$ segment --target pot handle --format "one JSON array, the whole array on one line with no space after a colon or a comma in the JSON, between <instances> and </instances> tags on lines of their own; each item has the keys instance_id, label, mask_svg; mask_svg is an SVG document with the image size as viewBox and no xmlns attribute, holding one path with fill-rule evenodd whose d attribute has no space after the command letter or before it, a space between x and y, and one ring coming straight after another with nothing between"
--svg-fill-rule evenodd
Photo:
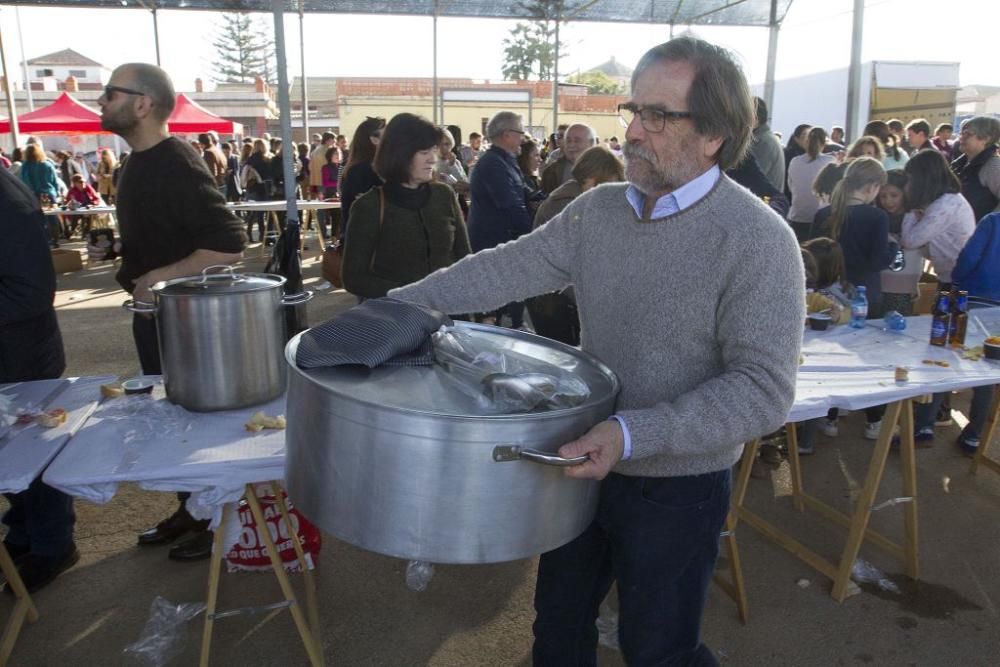
<instances>
[{"instance_id":1,"label":"pot handle","mask_svg":"<svg viewBox=\"0 0 1000 667\"><path fill-rule=\"evenodd\" d=\"M155 314L158 309L156 305L146 302L130 299L122 303L122 307L130 312L144 314Z\"/></svg>"},{"instance_id":2,"label":"pot handle","mask_svg":"<svg viewBox=\"0 0 1000 667\"><path fill-rule=\"evenodd\" d=\"M498 445L493 450L493 461L498 462L506 462L520 460L527 460L541 464L560 467L565 467L579 465L589 461L589 456L582 456L569 458L515 445Z\"/></svg>"},{"instance_id":3,"label":"pot handle","mask_svg":"<svg viewBox=\"0 0 1000 667\"><path fill-rule=\"evenodd\" d=\"M245 279L234 271L236 271L235 266L219 264L221 265L211 265L206 267L201 271L202 277L200 282L205 284L208 280L210 270L217 269L222 269L216 275L228 272L233 282L241 282Z\"/></svg>"},{"instance_id":4,"label":"pot handle","mask_svg":"<svg viewBox=\"0 0 1000 667\"><path fill-rule=\"evenodd\" d=\"M307 290L296 294L282 296L281 303L284 306L292 306L301 304L307 302L313 298L314 294L312 291Z\"/></svg>"}]
</instances>

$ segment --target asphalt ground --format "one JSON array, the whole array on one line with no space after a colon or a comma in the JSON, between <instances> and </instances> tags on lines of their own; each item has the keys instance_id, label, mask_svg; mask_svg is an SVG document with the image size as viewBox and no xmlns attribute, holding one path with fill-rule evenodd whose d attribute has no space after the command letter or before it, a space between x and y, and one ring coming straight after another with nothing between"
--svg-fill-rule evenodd
<instances>
[{"instance_id":1,"label":"asphalt ground","mask_svg":"<svg viewBox=\"0 0 1000 667\"><path fill-rule=\"evenodd\" d=\"M703 638L725 665L1000 665L1000 477L987 471L970 476L967 461L953 446L958 425L939 428L934 448L917 451L921 582L909 582L894 559L866 545L860 554L896 584L897 593L870 583L840 605L829 596L830 581L744 525L737 530L750 602L750 624L741 625L733 602L713 585L704 616ZM439 566L426 591L417 593L404 584L406 562L367 552L325 536L317 571L323 645L327 665L454 666L530 664L535 559L476 566ZM140 637L156 595L178 603L205 600L207 564L169 562L165 547L136 548L135 535L169 514L175 506L174 496L123 485L113 500L101 506L77 500L77 538L82 561L35 597L41 619L24 627L10 664L38 666L138 664L121 651ZM139 370L131 338L130 315L120 307L126 295L115 285L111 263L103 262L60 276L56 304L67 353L67 375L134 374ZM211 664L249 666L309 664L288 612L220 619L216 624ZM872 443L861 438L863 415L854 413L842 419L839 438L820 437L816 454L804 460L805 489L844 511L851 511L852 491L863 481ZM839 555L846 533L813 513L798 513L790 503L787 463L782 463L751 482L747 504L828 558ZM219 608L267 604L280 596L275 578L268 574L223 574ZM310 323L320 322L355 303L351 295L323 288L308 306ZM902 537L902 505L875 512L871 526L897 541ZM202 616L180 633L187 641L171 664L197 664ZM878 502L902 495L898 455L891 454ZM316 241L303 259L307 288L320 283ZM598 652L600 665L624 665L619 653L603 647ZM247 251L246 269L262 270L257 244ZM0 595L0 623L11 613L12 599ZM956 410L967 409L967 394L953 397Z\"/></svg>"}]
</instances>

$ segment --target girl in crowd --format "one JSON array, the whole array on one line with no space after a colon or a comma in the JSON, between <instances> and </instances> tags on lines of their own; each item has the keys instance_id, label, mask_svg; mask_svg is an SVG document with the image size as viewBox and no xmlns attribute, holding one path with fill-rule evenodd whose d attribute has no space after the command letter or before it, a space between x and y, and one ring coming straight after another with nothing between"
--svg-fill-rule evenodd
<instances>
[{"instance_id":1,"label":"girl in crowd","mask_svg":"<svg viewBox=\"0 0 1000 667\"><path fill-rule=\"evenodd\" d=\"M337 196L342 162L342 153L338 146L332 146L325 151L324 158L325 162L321 168L321 186L323 190L323 197L329 199ZM336 238L341 233L340 229L341 215L339 210L319 210L320 223L325 231L328 219L330 227L330 234L328 238Z\"/></svg>"},{"instance_id":2,"label":"girl in crowd","mask_svg":"<svg viewBox=\"0 0 1000 667\"><path fill-rule=\"evenodd\" d=\"M897 138L885 121L876 120L870 122L865 126L863 134L866 136L872 136L878 139L882 143L885 154L883 161L883 165L886 170L899 169L903 167L908 160L907 154L899 147Z\"/></svg>"},{"instance_id":3,"label":"girl in crowd","mask_svg":"<svg viewBox=\"0 0 1000 667\"><path fill-rule=\"evenodd\" d=\"M817 232L837 241L843 249L846 279L856 287L865 286L867 293L870 318L882 317L880 272L890 265L899 247L889 241L888 215L872 205L886 181L886 173L880 162L872 158L862 157L850 162L841 181L834 188L830 206L819 211L815 219Z\"/></svg>"},{"instance_id":4,"label":"girl in crowd","mask_svg":"<svg viewBox=\"0 0 1000 667\"><path fill-rule=\"evenodd\" d=\"M374 158L373 170L385 185L375 187L356 199L352 207L345 237L343 280L348 291L362 298L382 297L391 289L415 282L436 270L451 265L471 252L467 232L454 191L447 185L433 179L443 132L422 117L403 112L393 117L385 129Z\"/></svg>"},{"instance_id":5,"label":"girl in crowd","mask_svg":"<svg viewBox=\"0 0 1000 667\"><path fill-rule=\"evenodd\" d=\"M103 203L101 198L91 185L85 181L84 176L78 173L72 176L72 187L67 191L65 198L67 205L79 207L99 206ZM70 239L76 231L77 226L82 224L81 235L86 237L90 229L90 216L68 215L64 217L64 235L66 239Z\"/></svg>"},{"instance_id":6,"label":"girl in crowd","mask_svg":"<svg viewBox=\"0 0 1000 667\"><path fill-rule=\"evenodd\" d=\"M248 201L267 201L270 197L273 184L270 179L272 156L267 142L262 139L255 139L249 156L243 163L241 178L245 196ZM257 223L260 243L265 241L265 229L266 211L250 212L247 219L247 229L248 241L253 241L252 230L255 222Z\"/></svg>"},{"instance_id":7,"label":"girl in crowd","mask_svg":"<svg viewBox=\"0 0 1000 667\"><path fill-rule=\"evenodd\" d=\"M903 248L922 249L928 255L939 281L939 290L948 291L952 289L952 271L960 252L973 233L975 226L973 210L961 193L961 184L942 155L933 149L916 153L907 163L905 169L907 177L905 192L909 212L904 216L901 235ZM914 406L915 441L926 447L934 438L933 426L937 423L944 425L950 422L950 406L946 403L947 393L937 393L930 403Z\"/></svg>"},{"instance_id":8,"label":"girl in crowd","mask_svg":"<svg viewBox=\"0 0 1000 667\"><path fill-rule=\"evenodd\" d=\"M869 157L874 158L880 162L884 162L885 154L882 143L877 137L871 136L863 136L852 144L848 149L846 158Z\"/></svg>"},{"instance_id":9,"label":"girl in crowd","mask_svg":"<svg viewBox=\"0 0 1000 667\"><path fill-rule=\"evenodd\" d=\"M924 258L918 249L904 250L904 267L900 271L883 270L881 274L882 300L884 312L894 310L905 316L913 315L913 298L918 295L918 283L923 271ZM900 242L902 223L905 213L905 196L906 174L900 168L887 172L887 181L880 190L876 205L888 215L890 236L895 242Z\"/></svg>"},{"instance_id":10,"label":"girl in crowd","mask_svg":"<svg viewBox=\"0 0 1000 667\"><path fill-rule=\"evenodd\" d=\"M468 216L468 207L467 196L470 191L470 186L468 176L454 144L454 135L447 131L443 133L442 143L439 148L436 170L437 178L440 182L450 185L457 194L460 207L464 217Z\"/></svg>"},{"instance_id":11,"label":"girl in crowd","mask_svg":"<svg viewBox=\"0 0 1000 667\"><path fill-rule=\"evenodd\" d=\"M368 117L357 127L350 144L348 162L340 179L341 204L342 218L345 232L350 223L350 210L356 198L382 183L372 166L377 147L386 125L385 119Z\"/></svg>"},{"instance_id":12,"label":"girl in crowd","mask_svg":"<svg viewBox=\"0 0 1000 667\"><path fill-rule=\"evenodd\" d=\"M826 165L836 161L833 155L823 153L827 140L826 131L820 127L814 127L809 130L805 153L792 159L788 171L788 187L791 193L791 204L788 214L788 219L800 242L808 240L815 215L821 204L812 189L816 177Z\"/></svg>"},{"instance_id":13,"label":"girl in crowd","mask_svg":"<svg viewBox=\"0 0 1000 667\"><path fill-rule=\"evenodd\" d=\"M114 171L117 165L117 161L113 152L109 149L104 149L101 154L97 169L98 192L105 201L109 204L113 204L115 195L115 187L113 179Z\"/></svg>"},{"instance_id":14,"label":"girl in crowd","mask_svg":"<svg viewBox=\"0 0 1000 667\"><path fill-rule=\"evenodd\" d=\"M530 192L536 192L540 190L539 169L542 163L541 154L537 143L531 138L526 136L521 144L521 151L517 159L518 164L526 187Z\"/></svg>"}]
</instances>

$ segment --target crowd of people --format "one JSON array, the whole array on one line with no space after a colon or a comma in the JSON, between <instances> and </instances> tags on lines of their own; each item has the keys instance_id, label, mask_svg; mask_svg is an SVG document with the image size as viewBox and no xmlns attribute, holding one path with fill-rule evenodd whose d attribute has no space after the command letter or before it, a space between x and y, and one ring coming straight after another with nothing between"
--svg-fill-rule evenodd
<instances>
[{"instance_id":1,"label":"crowd of people","mask_svg":"<svg viewBox=\"0 0 1000 667\"><path fill-rule=\"evenodd\" d=\"M440 127L410 112L360 122L351 139L328 131L289 148L268 135L227 144L209 132L188 143L168 134L165 121L173 107L173 88L163 70L143 63L120 66L99 100L103 127L122 136L133 150L124 170L108 152L92 172L82 173L68 155L48 159L37 142L18 153L19 185L7 173L0 189L28 238L39 244L43 229L37 204L68 197L80 202L116 199L123 246L117 280L136 300L149 300L151 284L238 259L257 226L259 242L268 242L262 217L237 218L225 201L282 199L285 195L340 198L341 212L314 220L343 241L343 283L359 300L390 297L513 328L526 328L525 306L536 331L594 353L624 381L615 416L559 449L561 456L590 456L566 474L604 480L596 519L580 538L540 558L537 586L534 658L538 663L593 663L598 605L615 580L621 597L621 646L630 664L717 664L699 637L701 613L729 503L730 473L745 442L780 427L792 403L806 307L829 309L838 322L847 319L856 288L866 288L870 319L891 310L910 315L926 267L943 290L962 289L981 299L1000 299L1000 190L1000 119L969 118L953 142L950 126L875 120L849 144L842 128L799 125L783 148L731 53L688 35L650 49L634 70L630 100L617 108L626 138L601 140L586 123L561 126L541 144L529 135L519 114L501 110L466 138L459 126ZM33 485L8 513L8 548L22 557L29 589L44 585L79 558L72 543L72 504L54 490ZM59 376L64 366L52 301L55 280L34 261L16 281L24 295L17 320L0 322L4 337L39 348L2 371L0 383ZM169 556L183 561L209 556L212 534L186 511L183 494L177 512L139 536L139 545L176 544ZM161 372L155 322L137 313L131 326L143 373ZM977 389L961 445L974 452L993 388ZM916 416L917 435L925 440L943 396ZM803 431L837 433L836 413L803 426ZM45 529L25 509L35 497L44 499ZM878 432L881 409L867 411L867 435ZM282 154L292 153L293 182L286 182Z\"/></svg>"}]
</instances>

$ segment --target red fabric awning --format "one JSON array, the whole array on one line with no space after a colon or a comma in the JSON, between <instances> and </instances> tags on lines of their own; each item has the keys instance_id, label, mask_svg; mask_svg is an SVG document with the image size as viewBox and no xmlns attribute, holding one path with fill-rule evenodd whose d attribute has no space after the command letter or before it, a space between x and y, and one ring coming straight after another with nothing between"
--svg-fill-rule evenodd
<instances>
[{"instance_id":1,"label":"red fabric awning","mask_svg":"<svg viewBox=\"0 0 1000 667\"><path fill-rule=\"evenodd\" d=\"M27 134L89 134L108 133L100 127L100 113L78 101L64 91L53 103L43 108L18 116L18 128L20 133ZM0 122L0 133L10 133L10 122L5 119Z\"/></svg>"},{"instance_id":2,"label":"red fabric awning","mask_svg":"<svg viewBox=\"0 0 1000 667\"><path fill-rule=\"evenodd\" d=\"M212 130L225 134L243 134L242 125L213 114L182 93L178 93L175 108L168 120L168 128L171 133L182 134L207 132Z\"/></svg>"}]
</instances>

